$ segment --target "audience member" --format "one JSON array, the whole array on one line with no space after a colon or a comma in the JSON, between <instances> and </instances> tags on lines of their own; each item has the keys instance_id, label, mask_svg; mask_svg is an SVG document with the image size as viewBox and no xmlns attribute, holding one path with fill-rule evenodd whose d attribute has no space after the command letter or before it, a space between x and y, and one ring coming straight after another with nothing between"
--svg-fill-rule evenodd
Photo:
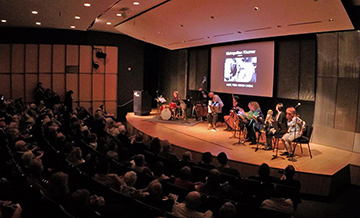
<instances>
[{"instance_id":1,"label":"audience member","mask_svg":"<svg viewBox=\"0 0 360 218\"><path fill-rule=\"evenodd\" d=\"M226 192L224 188L221 186L220 181L220 172L216 169L215 169L210 170L210 171L206 181L203 185L200 186L199 191L201 193L203 193L221 198L226 196Z\"/></svg>"},{"instance_id":2,"label":"audience member","mask_svg":"<svg viewBox=\"0 0 360 218\"><path fill-rule=\"evenodd\" d=\"M202 154L202 159L198 164L198 166L203 168L208 169L210 170L215 168L215 167L212 163L211 165L213 157L211 153L210 152L206 152Z\"/></svg>"},{"instance_id":3,"label":"audience member","mask_svg":"<svg viewBox=\"0 0 360 218\"><path fill-rule=\"evenodd\" d=\"M282 212L286 213L291 214L294 212L293 201L292 203L291 199L285 199L282 194L280 190L277 185L274 185L272 189L271 196L273 196L269 199L264 200L260 206L260 208L263 208L276 211Z\"/></svg>"},{"instance_id":4,"label":"audience member","mask_svg":"<svg viewBox=\"0 0 360 218\"><path fill-rule=\"evenodd\" d=\"M264 163L262 164L261 164L258 170L258 175L254 176L251 176L248 178L258 180L264 182L270 183L274 183L278 182L278 179L272 176L270 176L270 168L268 164Z\"/></svg>"},{"instance_id":5,"label":"audience member","mask_svg":"<svg viewBox=\"0 0 360 218\"><path fill-rule=\"evenodd\" d=\"M240 177L240 174L238 170L229 166L228 164L228 160L227 155L223 152L222 152L218 154L217 159L221 166L217 168L221 173L223 173L231 175L238 177Z\"/></svg>"},{"instance_id":6,"label":"audience member","mask_svg":"<svg viewBox=\"0 0 360 218\"><path fill-rule=\"evenodd\" d=\"M153 139L150 144L149 151L156 155L157 155L161 152L161 148L160 139L156 137L156 138Z\"/></svg>"},{"instance_id":7,"label":"audience member","mask_svg":"<svg viewBox=\"0 0 360 218\"><path fill-rule=\"evenodd\" d=\"M137 180L137 176L135 172L133 171L129 171L124 175L122 184L120 187L120 193L129 197L138 199L142 196L142 192L141 191L136 189L134 186Z\"/></svg>"},{"instance_id":8,"label":"audience member","mask_svg":"<svg viewBox=\"0 0 360 218\"><path fill-rule=\"evenodd\" d=\"M57 172L52 175L49 182L46 194L52 199L62 205L67 204L68 202L71 198L71 196L68 185L68 178L69 180L68 174L66 174L62 172Z\"/></svg>"},{"instance_id":9,"label":"audience member","mask_svg":"<svg viewBox=\"0 0 360 218\"><path fill-rule=\"evenodd\" d=\"M68 158L69 162L71 162L74 166L78 166L84 163L85 163L85 161L82 156L82 152L80 148L78 147L74 147L72 151L70 153Z\"/></svg>"},{"instance_id":10,"label":"audience member","mask_svg":"<svg viewBox=\"0 0 360 218\"><path fill-rule=\"evenodd\" d=\"M187 218L212 218L213 213L209 210L204 213L198 212L197 209L200 205L201 204L201 200L200 193L196 191L192 191L186 196L185 201L184 203L180 203L176 204L173 208L173 213L175 216Z\"/></svg>"},{"instance_id":11,"label":"audience member","mask_svg":"<svg viewBox=\"0 0 360 218\"><path fill-rule=\"evenodd\" d=\"M122 181L120 178L117 174L110 174L109 171L109 166L107 163L103 162L99 164L97 175L96 173L94 176L94 180L106 186L108 186L116 190L119 190L120 184L121 186Z\"/></svg>"},{"instance_id":12,"label":"audience member","mask_svg":"<svg viewBox=\"0 0 360 218\"><path fill-rule=\"evenodd\" d=\"M183 166L185 167L182 167L179 173L179 177L175 179L174 185L182 187L190 191L195 191L195 187L194 183L189 180L191 176L191 169L187 166Z\"/></svg>"},{"instance_id":13,"label":"audience member","mask_svg":"<svg viewBox=\"0 0 360 218\"><path fill-rule=\"evenodd\" d=\"M178 161L178 160L177 156L173 153L171 151L171 145L169 141L165 139L166 140L161 141L161 143L160 143L162 146L162 150L159 154L159 156L167 159L173 161Z\"/></svg>"},{"instance_id":14,"label":"audience member","mask_svg":"<svg viewBox=\"0 0 360 218\"><path fill-rule=\"evenodd\" d=\"M150 195L146 195L144 198L140 199L145 203L165 211L171 212L173 208L174 202L174 200L168 197L162 197L162 186L160 182L156 180L154 180L148 185L147 190L149 194Z\"/></svg>"},{"instance_id":15,"label":"audience member","mask_svg":"<svg viewBox=\"0 0 360 218\"><path fill-rule=\"evenodd\" d=\"M181 159L180 160L180 165L183 166L188 166L190 167L196 165L196 164L192 162L192 153L189 151L185 151L183 154Z\"/></svg>"},{"instance_id":16,"label":"audience member","mask_svg":"<svg viewBox=\"0 0 360 218\"><path fill-rule=\"evenodd\" d=\"M145 160L145 156L141 154L136 154L134 158L134 162L135 164L131 166L132 169L139 172L148 174L152 174L151 170L147 167Z\"/></svg>"},{"instance_id":17,"label":"audience member","mask_svg":"<svg viewBox=\"0 0 360 218\"><path fill-rule=\"evenodd\" d=\"M237 211L235 206L230 202L227 202L223 204L219 210L219 217L222 218L236 218L237 216Z\"/></svg>"}]
</instances>

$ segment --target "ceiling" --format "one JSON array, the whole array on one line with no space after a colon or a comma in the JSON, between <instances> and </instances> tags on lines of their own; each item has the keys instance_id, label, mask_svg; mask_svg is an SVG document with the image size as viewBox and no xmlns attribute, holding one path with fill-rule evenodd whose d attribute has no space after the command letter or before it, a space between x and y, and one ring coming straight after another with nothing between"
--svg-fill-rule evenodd
<instances>
[{"instance_id":1,"label":"ceiling","mask_svg":"<svg viewBox=\"0 0 360 218\"><path fill-rule=\"evenodd\" d=\"M251 39L300 34L348 30L355 29L349 11L356 9L359 0L343 0L346 4L339 0L195 0L136 0L139 4L135 5L133 0L63 0L59 1L49 0L0 0L0 20L7 20L0 22L0 27L21 27L71 29L85 31L99 31L110 32L128 35L137 39L169 49L178 49L213 44ZM83 3L90 3L91 7L86 7ZM31 12L38 11L37 15ZM74 17L79 15L80 19Z\"/></svg>"}]
</instances>

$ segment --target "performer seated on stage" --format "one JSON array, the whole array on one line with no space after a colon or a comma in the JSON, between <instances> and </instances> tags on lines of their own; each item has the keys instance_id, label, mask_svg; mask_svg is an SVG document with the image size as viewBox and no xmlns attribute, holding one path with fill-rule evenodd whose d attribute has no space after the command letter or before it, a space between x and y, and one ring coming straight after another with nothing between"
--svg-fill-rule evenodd
<instances>
[{"instance_id":1,"label":"performer seated on stage","mask_svg":"<svg viewBox=\"0 0 360 218\"><path fill-rule=\"evenodd\" d=\"M266 150L272 150L272 139L274 135L281 134L285 134L287 129L285 128L286 126L286 116L284 112L283 111L283 105L282 103L278 103L276 106L276 110L277 112L275 118L275 119L271 116L268 121L268 117L267 116L265 120L266 138L266 147L263 149ZM277 127L274 126L277 125Z\"/></svg>"},{"instance_id":2,"label":"performer seated on stage","mask_svg":"<svg viewBox=\"0 0 360 218\"><path fill-rule=\"evenodd\" d=\"M196 120L202 119L202 121L206 120L207 113L208 109L207 110L208 99L208 95L206 91L200 88L196 99L196 103L195 110Z\"/></svg>"},{"instance_id":3,"label":"performer seated on stage","mask_svg":"<svg viewBox=\"0 0 360 218\"><path fill-rule=\"evenodd\" d=\"M242 109L239 106L239 98L238 96L234 96L232 100L233 102L233 107L230 111L230 114L225 116L224 115L224 120L227 126L227 128L223 130L226 131L230 131L237 128L235 125L239 125L238 121L241 118L237 117L239 113Z\"/></svg>"},{"instance_id":4,"label":"performer seated on stage","mask_svg":"<svg viewBox=\"0 0 360 218\"><path fill-rule=\"evenodd\" d=\"M216 130L216 125L218 118L219 114L221 114L222 110L222 109L224 105L220 97L212 92L211 92L207 95L213 100L209 100L208 109L207 119L208 123L208 129L212 129Z\"/></svg>"},{"instance_id":5,"label":"performer seated on stage","mask_svg":"<svg viewBox=\"0 0 360 218\"><path fill-rule=\"evenodd\" d=\"M178 91L174 91L173 94L173 98L170 104L170 108L173 114L174 117L179 111L178 111L180 106L181 100L181 98L179 96Z\"/></svg>"},{"instance_id":6,"label":"performer seated on stage","mask_svg":"<svg viewBox=\"0 0 360 218\"><path fill-rule=\"evenodd\" d=\"M280 155L288 155L286 156L291 157L295 154L293 154L293 149L291 145L292 141L297 138L298 138L302 135L305 128L306 123L297 116L296 111L294 107L290 107L286 109L287 127L288 127L287 132L283 135L282 139L285 145L286 151Z\"/></svg>"},{"instance_id":7,"label":"performer seated on stage","mask_svg":"<svg viewBox=\"0 0 360 218\"><path fill-rule=\"evenodd\" d=\"M248 134L248 141L251 141L250 145L256 144L256 132L261 131L259 130L263 129L264 116L258 103L259 102L252 101L250 102L249 102L248 106L250 110L249 112L244 113L244 116L241 116L243 121L246 122L248 122L247 126Z\"/></svg>"}]
</instances>

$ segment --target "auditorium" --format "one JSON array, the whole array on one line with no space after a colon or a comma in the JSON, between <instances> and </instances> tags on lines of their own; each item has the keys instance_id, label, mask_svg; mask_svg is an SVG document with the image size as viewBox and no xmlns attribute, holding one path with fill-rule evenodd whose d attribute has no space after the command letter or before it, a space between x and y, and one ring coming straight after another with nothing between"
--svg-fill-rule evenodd
<instances>
[{"instance_id":1,"label":"auditorium","mask_svg":"<svg viewBox=\"0 0 360 218\"><path fill-rule=\"evenodd\" d=\"M360 212L360 33L360 0L279 0L275 1L233 0L85 0L81 1L11 0L0 3L0 217L110 217L267 217L358 217Z\"/></svg>"}]
</instances>

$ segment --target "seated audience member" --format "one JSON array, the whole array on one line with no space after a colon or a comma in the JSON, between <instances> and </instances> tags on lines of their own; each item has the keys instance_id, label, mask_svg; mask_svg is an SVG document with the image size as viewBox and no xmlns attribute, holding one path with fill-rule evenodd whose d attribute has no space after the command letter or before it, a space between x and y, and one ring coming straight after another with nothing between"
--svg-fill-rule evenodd
<instances>
[{"instance_id":1,"label":"seated audience member","mask_svg":"<svg viewBox=\"0 0 360 218\"><path fill-rule=\"evenodd\" d=\"M87 138L88 138L89 144L90 147L96 150L97 148L97 141L98 139L96 134L94 133L90 133Z\"/></svg>"},{"instance_id":2,"label":"seated audience member","mask_svg":"<svg viewBox=\"0 0 360 218\"><path fill-rule=\"evenodd\" d=\"M97 148L96 150L101 153L106 154L108 151L109 150L107 142L105 138L103 137L99 137L97 143Z\"/></svg>"},{"instance_id":3,"label":"seated audience member","mask_svg":"<svg viewBox=\"0 0 360 218\"><path fill-rule=\"evenodd\" d=\"M223 173L231 175L238 177L240 177L240 174L238 170L229 166L228 164L228 160L227 155L223 152L222 152L218 154L217 159L221 166L217 168L221 173Z\"/></svg>"},{"instance_id":4,"label":"seated audience member","mask_svg":"<svg viewBox=\"0 0 360 218\"><path fill-rule=\"evenodd\" d=\"M122 181L120 178L117 174L110 174L109 171L109 165L106 163L103 163L99 164L97 173L94 176L94 180L106 186L108 186L116 190L119 190L120 184L121 186Z\"/></svg>"},{"instance_id":5,"label":"seated audience member","mask_svg":"<svg viewBox=\"0 0 360 218\"><path fill-rule=\"evenodd\" d=\"M161 148L160 139L156 137L156 138L153 139L150 144L149 151L156 155L157 155L161 152Z\"/></svg>"},{"instance_id":6,"label":"seated audience member","mask_svg":"<svg viewBox=\"0 0 360 218\"><path fill-rule=\"evenodd\" d=\"M29 168L30 176L28 176L27 180L29 184L34 186L41 190L45 191L49 181L49 176L48 178L47 172L44 172L44 167L42 163L41 159L33 158L35 159L31 159L29 163Z\"/></svg>"},{"instance_id":7,"label":"seated audience member","mask_svg":"<svg viewBox=\"0 0 360 218\"><path fill-rule=\"evenodd\" d=\"M198 166L203 168L208 169L210 170L215 168L215 167L212 163L211 165L213 157L211 153L210 152L206 152L202 154L202 159L198 164Z\"/></svg>"},{"instance_id":8,"label":"seated audience member","mask_svg":"<svg viewBox=\"0 0 360 218\"><path fill-rule=\"evenodd\" d=\"M189 191L194 191L195 189L194 183L189 180L191 177L191 170L188 166L184 166L180 171L179 173L179 177L175 179L174 185L175 184L177 186L182 187L188 190Z\"/></svg>"},{"instance_id":9,"label":"seated audience member","mask_svg":"<svg viewBox=\"0 0 360 218\"><path fill-rule=\"evenodd\" d=\"M159 156L170 160L173 161L178 161L178 159L176 155L170 151L171 149L171 145L169 141L165 139L161 143L162 146L162 150L159 154Z\"/></svg>"},{"instance_id":10,"label":"seated audience member","mask_svg":"<svg viewBox=\"0 0 360 218\"><path fill-rule=\"evenodd\" d=\"M197 209L200 206L201 202L201 197L199 192L195 191L192 192L190 192L186 197L184 203L175 204L173 208L173 214L176 216L186 218L212 218L213 213L209 210L204 213L198 212Z\"/></svg>"},{"instance_id":11,"label":"seated audience member","mask_svg":"<svg viewBox=\"0 0 360 218\"><path fill-rule=\"evenodd\" d=\"M118 152L117 153L118 148L117 144L114 142L110 142L108 146L109 150L107 153L108 156L117 161L119 161L119 157Z\"/></svg>"},{"instance_id":12,"label":"seated audience member","mask_svg":"<svg viewBox=\"0 0 360 218\"><path fill-rule=\"evenodd\" d=\"M90 192L88 190L84 189L77 189L72 195L72 199L69 205L69 209L68 210L71 214L72 215L78 218L85 218L94 217L95 210L94 209L105 205L105 203L104 198L95 196L90 196Z\"/></svg>"},{"instance_id":13,"label":"seated audience member","mask_svg":"<svg viewBox=\"0 0 360 218\"><path fill-rule=\"evenodd\" d=\"M57 172L52 175L50 179L46 194L52 199L58 203L62 205L67 204L68 202L71 198L71 196L68 185L68 178L69 180L68 174L66 174L62 172Z\"/></svg>"},{"instance_id":14,"label":"seated audience member","mask_svg":"<svg viewBox=\"0 0 360 218\"><path fill-rule=\"evenodd\" d=\"M139 172L149 174L151 175L152 174L151 170L147 167L145 160L145 156L141 154L136 154L134 158L134 162L135 164L131 166L132 169Z\"/></svg>"},{"instance_id":15,"label":"seated audience member","mask_svg":"<svg viewBox=\"0 0 360 218\"><path fill-rule=\"evenodd\" d=\"M173 208L174 203L174 199L172 199L168 197L162 197L162 186L160 182L156 180L154 180L148 185L147 190L149 195L144 196L141 200L142 201L147 204L165 211L171 212Z\"/></svg>"},{"instance_id":16,"label":"seated audience member","mask_svg":"<svg viewBox=\"0 0 360 218\"><path fill-rule=\"evenodd\" d=\"M210 195L215 196L220 198L225 197L226 193L225 189L221 186L220 181L220 172L216 169L212 169L209 173L209 174L206 181L203 185L200 186L199 191L200 193L204 193Z\"/></svg>"},{"instance_id":17,"label":"seated audience member","mask_svg":"<svg viewBox=\"0 0 360 218\"><path fill-rule=\"evenodd\" d=\"M227 202L223 204L219 210L219 217L222 218L236 218L237 216L237 211L235 206L230 202Z\"/></svg>"},{"instance_id":18,"label":"seated audience member","mask_svg":"<svg viewBox=\"0 0 360 218\"><path fill-rule=\"evenodd\" d=\"M44 152L42 151L38 151L39 155L38 156L34 155L34 153L33 152L29 150L29 151L24 152L21 157L22 160L25 166L28 167L30 161L35 158L40 159L41 159L44 154Z\"/></svg>"},{"instance_id":19,"label":"seated audience member","mask_svg":"<svg viewBox=\"0 0 360 218\"><path fill-rule=\"evenodd\" d=\"M134 186L137 180L137 176L135 172L133 171L129 171L124 175L122 184L120 187L120 193L129 197L138 199L142 196L142 192L141 191L136 189Z\"/></svg>"},{"instance_id":20,"label":"seated audience member","mask_svg":"<svg viewBox=\"0 0 360 218\"><path fill-rule=\"evenodd\" d=\"M117 138L120 133L120 131L114 120L111 118L106 118L106 122L105 131L109 134Z\"/></svg>"},{"instance_id":21,"label":"seated audience member","mask_svg":"<svg viewBox=\"0 0 360 218\"><path fill-rule=\"evenodd\" d=\"M134 135L131 141L131 145L130 150L132 153L133 154L139 154L143 153L144 150L147 150L147 148L144 144L143 134L142 132L138 132L135 136Z\"/></svg>"},{"instance_id":22,"label":"seated audience member","mask_svg":"<svg viewBox=\"0 0 360 218\"><path fill-rule=\"evenodd\" d=\"M285 152L280 155L287 155L287 157L291 157L295 154L293 154L293 149L291 144L293 140L300 137L303 133L304 128L305 130L306 123L297 116L295 108L291 107L290 107L286 109L287 127L288 127L287 132L283 135L282 139L285 145L286 152Z\"/></svg>"},{"instance_id":23,"label":"seated audience member","mask_svg":"<svg viewBox=\"0 0 360 218\"><path fill-rule=\"evenodd\" d=\"M170 181L170 177L166 176L164 173L164 164L162 162L158 161L153 164L152 170L153 174L157 181L158 180L160 182L166 181Z\"/></svg>"},{"instance_id":24,"label":"seated audience member","mask_svg":"<svg viewBox=\"0 0 360 218\"><path fill-rule=\"evenodd\" d=\"M254 176L250 176L249 179L253 179L258 180L264 182L271 183L275 183L279 180L278 179L272 176L270 176L270 168L268 164L264 163L262 164L261 164L258 170L258 175Z\"/></svg>"},{"instance_id":25,"label":"seated audience member","mask_svg":"<svg viewBox=\"0 0 360 218\"><path fill-rule=\"evenodd\" d=\"M192 167L190 166L196 165L196 164L192 162L192 153L189 151L185 151L183 154L181 159L180 160L180 165L183 166L187 166Z\"/></svg>"},{"instance_id":26,"label":"seated audience member","mask_svg":"<svg viewBox=\"0 0 360 218\"><path fill-rule=\"evenodd\" d=\"M265 200L261 203L260 208L263 208L267 209L281 212L291 214L294 212L293 201L292 203L291 199L285 199L282 194L279 188L275 185L274 185L271 192L271 198Z\"/></svg>"},{"instance_id":27,"label":"seated audience member","mask_svg":"<svg viewBox=\"0 0 360 218\"><path fill-rule=\"evenodd\" d=\"M294 205L294 208L296 211L298 203L300 203L300 193L301 185L300 181L293 179L293 178L295 174L295 170L294 166L290 165L288 165L285 169L284 174L278 183L284 185L293 187L295 190L294 196L291 196L291 199Z\"/></svg>"},{"instance_id":28,"label":"seated audience member","mask_svg":"<svg viewBox=\"0 0 360 218\"><path fill-rule=\"evenodd\" d=\"M71 152L69 155L68 159L74 166L78 166L84 163L85 163L85 161L82 157L82 152L80 148L79 147L75 147Z\"/></svg>"}]
</instances>

